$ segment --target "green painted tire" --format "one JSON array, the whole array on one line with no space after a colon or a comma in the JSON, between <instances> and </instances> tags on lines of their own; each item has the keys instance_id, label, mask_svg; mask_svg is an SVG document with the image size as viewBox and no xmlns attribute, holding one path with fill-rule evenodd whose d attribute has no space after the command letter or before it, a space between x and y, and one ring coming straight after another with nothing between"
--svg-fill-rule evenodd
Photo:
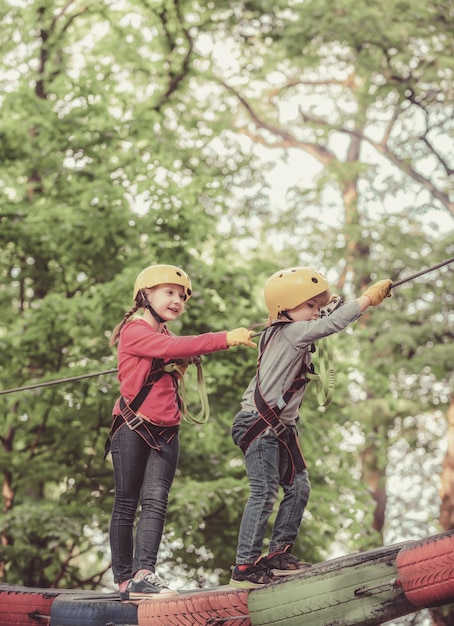
<instances>
[{"instance_id":1,"label":"green painted tire","mask_svg":"<svg viewBox=\"0 0 454 626\"><path fill-rule=\"evenodd\" d=\"M415 607L427 607L454 602L454 529L444 533L432 536L413 543L401 549L396 558L396 564L398 572L398 582L402 587L406 597Z\"/></svg>"},{"instance_id":2,"label":"green painted tire","mask_svg":"<svg viewBox=\"0 0 454 626\"><path fill-rule=\"evenodd\" d=\"M403 590L396 585L397 570L395 566L395 558L404 544L400 544L335 559L313 566L310 571L278 582L265 588L250 590L248 604L252 626L325 626L330 623L339 626L375 626L409 613L414 612L414 608L405 597Z\"/></svg>"}]
</instances>

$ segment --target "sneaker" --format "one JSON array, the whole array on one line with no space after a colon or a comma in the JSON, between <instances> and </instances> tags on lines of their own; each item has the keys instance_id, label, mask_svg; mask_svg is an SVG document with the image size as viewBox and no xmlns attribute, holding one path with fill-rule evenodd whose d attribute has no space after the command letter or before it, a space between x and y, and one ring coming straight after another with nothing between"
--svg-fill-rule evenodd
<instances>
[{"instance_id":1,"label":"sneaker","mask_svg":"<svg viewBox=\"0 0 454 626\"><path fill-rule=\"evenodd\" d=\"M130 579L125 591L119 593L121 601L152 599L165 599L171 597L177 596L179 592L169 589L166 582L162 580L153 572L151 572L139 580Z\"/></svg>"},{"instance_id":2,"label":"sneaker","mask_svg":"<svg viewBox=\"0 0 454 626\"><path fill-rule=\"evenodd\" d=\"M301 561L294 556L290 554L288 547L284 551L271 554L264 558L267 566L272 572L272 574L276 577L288 576L297 574L306 571L312 567L312 564Z\"/></svg>"},{"instance_id":3,"label":"sneaker","mask_svg":"<svg viewBox=\"0 0 454 626\"><path fill-rule=\"evenodd\" d=\"M274 583L274 578L272 573L263 559L261 559L255 564L248 567L248 568L241 571L237 565L233 568L231 578L228 585L238 588L245 589L259 587L263 585Z\"/></svg>"}]
</instances>

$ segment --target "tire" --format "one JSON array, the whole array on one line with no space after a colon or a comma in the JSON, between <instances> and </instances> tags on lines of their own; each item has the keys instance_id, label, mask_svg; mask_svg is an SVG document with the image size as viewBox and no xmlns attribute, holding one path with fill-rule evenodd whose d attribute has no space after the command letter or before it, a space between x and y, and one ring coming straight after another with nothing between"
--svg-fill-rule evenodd
<instances>
[{"instance_id":1,"label":"tire","mask_svg":"<svg viewBox=\"0 0 454 626\"><path fill-rule=\"evenodd\" d=\"M396 558L396 564L398 572L398 582L401 586L407 599L416 607L427 607L454 602L454 529L445 533L439 534L414 543L400 550Z\"/></svg>"},{"instance_id":2,"label":"tire","mask_svg":"<svg viewBox=\"0 0 454 626\"><path fill-rule=\"evenodd\" d=\"M53 602L60 594L62 590L52 589L45 589L31 588L5 584L0 584L0 626L28 626L42 624L47 624Z\"/></svg>"},{"instance_id":3,"label":"tire","mask_svg":"<svg viewBox=\"0 0 454 626\"><path fill-rule=\"evenodd\" d=\"M226 586L212 590L190 591L184 592L178 597L173 597L166 600L153 600L140 602L138 609L138 618L140 626L193 626L200 625L207 626L224 623L222 619L227 617L226 624L230 623L227 618L237 618L231 623L237 626L251 626L247 602L249 593L245 590L239 590Z\"/></svg>"},{"instance_id":4,"label":"tire","mask_svg":"<svg viewBox=\"0 0 454 626\"><path fill-rule=\"evenodd\" d=\"M137 612L137 605L120 601L118 593L106 594L88 591L84 592L74 593L56 598L51 607L49 626L104 626L108 624L112 626L123 625L134 626L138 625Z\"/></svg>"},{"instance_id":5,"label":"tire","mask_svg":"<svg viewBox=\"0 0 454 626\"><path fill-rule=\"evenodd\" d=\"M249 613L253 626L319 626L323 625L340 626L376 626L414 611L414 607L405 597L403 590L394 584L397 574L395 559L402 545L384 547L369 551L341 557L315 565L301 574L282 579L270 585L250 590L248 600Z\"/></svg>"}]
</instances>

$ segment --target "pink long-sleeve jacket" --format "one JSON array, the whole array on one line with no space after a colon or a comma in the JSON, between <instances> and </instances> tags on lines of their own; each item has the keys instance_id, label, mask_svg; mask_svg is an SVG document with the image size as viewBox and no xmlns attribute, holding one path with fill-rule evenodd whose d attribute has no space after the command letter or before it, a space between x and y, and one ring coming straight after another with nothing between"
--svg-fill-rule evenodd
<instances>
[{"instance_id":1,"label":"pink long-sleeve jacket","mask_svg":"<svg viewBox=\"0 0 454 626\"><path fill-rule=\"evenodd\" d=\"M217 351L228 349L226 337L226 331L215 332L191 336L177 336L170 333L166 328L161 332L156 332L144 319L135 319L125 324L121 331L118 347L118 379L120 383L120 393L127 402L131 402L140 390L148 376L154 358L162 359L166 362L179 359L185 359ZM181 420L181 415L178 399L178 391L172 374L165 373L152 387L139 410L140 415L157 425L172 426L179 424ZM118 397L113 409L113 415L120 413Z\"/></svg>"}]
</instances>

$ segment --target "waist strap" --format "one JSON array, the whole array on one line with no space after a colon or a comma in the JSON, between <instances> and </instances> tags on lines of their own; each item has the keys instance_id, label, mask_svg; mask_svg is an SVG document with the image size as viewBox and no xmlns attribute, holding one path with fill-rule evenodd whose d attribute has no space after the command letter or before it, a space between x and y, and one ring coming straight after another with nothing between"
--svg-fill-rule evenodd
<instances>
[{"instance_id":1,"label":"waist strap","mask_svg":"<svg viewBox=\"0 0 454 626\"><path fill-rule=\"evenodd\" d=\"M160 452L162 445L158 442L158 438L163 438L165 443L169 443L179 431L178 425L168 427L155 425L133 412L121 396L120 401L120 407L121 413L114 416L109 434L105 444L105 449L104 460L111 449L111 441L114 434L119 428L125 425L131 430L135 432L152 448Z\"/></svg>"},{"instance_id":2,"label":"waist strap","mask_svg":"<svg viewBox=\"0 0 454 626\"><path fill-rule=\"evenodd\" d=\"M245 455L248 448L253 441L268 428L272 429L278 439L280 448L281 454L287 454L288 458L288 462L286 470L280 477L285 484L292 484L295 473L302 471L306 468L306 463L302 452L299 443L296 429L286 425L274 416L270 416L266 419L259 415L243 436L238 445ZM289 435L289 429L291 429L291 433Z\"/></svg>"}]
</instances>

